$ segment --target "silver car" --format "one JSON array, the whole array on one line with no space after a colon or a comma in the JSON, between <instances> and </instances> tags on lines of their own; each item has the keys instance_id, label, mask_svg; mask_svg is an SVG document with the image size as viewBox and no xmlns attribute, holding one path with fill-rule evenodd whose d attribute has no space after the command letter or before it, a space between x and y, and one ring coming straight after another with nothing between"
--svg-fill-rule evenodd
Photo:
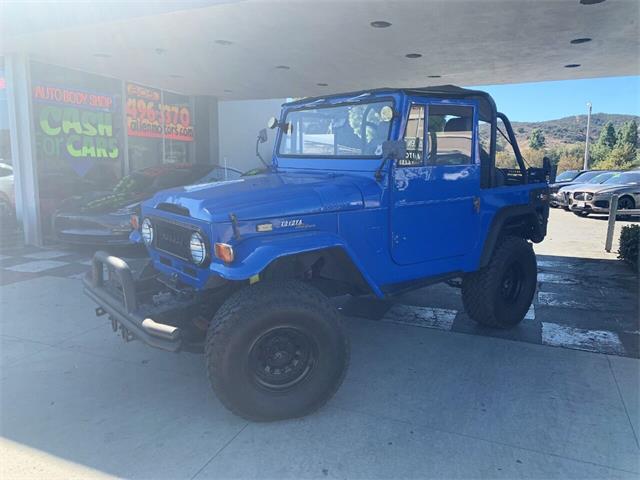
<instances>
[{"instance_id":1,"label":"silver car","mask_svg":"<svg viewBox=\"0 0 640 480\"><path fill-rule=\"evenodd\" d=\"M584 172L579 178L585 180L574 183L570 183L565 186L561 186L556 193L550 194L557 207L560 207L569 210L569 202L573 192L584 188L588 188L594 185L602 184L618 172L613 171L595 170Z\"/></svg>"},{"instance_id":2,"label":"silver car","mask_svg":"<svg viewBox=\"0 0 640 480\"><path fill-rule=\"evenodd\" d=\"M580 188L574 190L569 199L569 206L571 211L580 216L586 216L592 213L602 213L607 214L609 210L611 195L615 194L619 195L618 206L619 210L635 209L637 205L640 206L640 170L635 170L615 174L602 184L596 185L584 185Z\"/></svg>"}]
</instances>

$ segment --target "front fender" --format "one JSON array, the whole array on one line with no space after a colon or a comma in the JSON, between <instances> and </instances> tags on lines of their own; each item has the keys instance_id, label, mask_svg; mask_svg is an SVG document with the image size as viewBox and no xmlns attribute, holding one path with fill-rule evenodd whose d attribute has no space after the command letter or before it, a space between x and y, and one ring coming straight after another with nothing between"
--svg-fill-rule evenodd
<instances>
[{"instance_id":1,"label":"front fender","mask_svg":"<svg viewBox=\"0 0 640 480\"><path fill-rule=\"evenodd\" d=\"M361 274L374 293L379 296L383 295L379 287L362 267L361 263L348 246L339 236L325 232L312 231L264 236L256 236L242 241L233 247L236 260L230 264L225 264L218 261L211 263L210 270L225 279L236 281L247 280L254 276L259 274L272 262L283 257L335 247L343 249Z\"/></svg>"}]
</instances>

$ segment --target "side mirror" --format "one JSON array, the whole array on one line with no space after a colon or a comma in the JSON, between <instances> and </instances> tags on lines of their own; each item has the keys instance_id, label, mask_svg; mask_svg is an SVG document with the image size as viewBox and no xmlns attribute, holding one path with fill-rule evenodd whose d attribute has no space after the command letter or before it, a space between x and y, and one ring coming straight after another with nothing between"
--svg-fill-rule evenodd
<instances>
[{"instance_id":1,"label":"side mirror","mask_svg":"<svg viewBox=\"0 0 640 480\"><path fill-rule=\"evenodd\" d=\"M400 160L405 158L406 154L406 144L404 140L400 140L396 141L387 140L382 143L382 155L383 159Z\"/></svg>"},{"instance_id":2,"label":"side mirror","mask_svg":"<svg viewBox=\"0 0 640 480\"><path fill-rule=\"evenodd\" d=\"M270 117L267 123L267 128L272 129L274 129L279 126L278 125L279 123L277 118L275 117Z\"/></svg>"},{"instance_id":3,"label":"side mirror","mask_svg":"<svg viewBox=\"0 0 640 480\"><path fill-rule=\"evenodd\" d=\"M268 139L267 133L266 129L262 129L259 131L258 138L258 143L266 143Z\"/></svg>"}]
</instances>

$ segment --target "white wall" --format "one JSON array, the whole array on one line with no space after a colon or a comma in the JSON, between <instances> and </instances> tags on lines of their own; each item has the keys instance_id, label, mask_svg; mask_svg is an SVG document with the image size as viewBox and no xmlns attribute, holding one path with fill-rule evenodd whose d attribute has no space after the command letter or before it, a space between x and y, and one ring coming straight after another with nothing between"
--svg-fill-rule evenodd
<instances>
[{"instance_id":1,"label":"white wall","mask_svg":"<svg viewBox=\"0 0 640 480\"><path fill-rule=\"evenodd\" d=\"M219 165L224 165L226 159L228 166L241 171L245 171L262 166L255 154L255 144L259 129L266 128L267 120L272 116L279 117L281 106L287 99L271 99L267 100L227 101L219 101L218 106L219 138ZM270 164L273 150L273 142L275 138L275 130L267 130L269 141L260 145L260 151L264 159Z\"/></svg>"}]
</instances>

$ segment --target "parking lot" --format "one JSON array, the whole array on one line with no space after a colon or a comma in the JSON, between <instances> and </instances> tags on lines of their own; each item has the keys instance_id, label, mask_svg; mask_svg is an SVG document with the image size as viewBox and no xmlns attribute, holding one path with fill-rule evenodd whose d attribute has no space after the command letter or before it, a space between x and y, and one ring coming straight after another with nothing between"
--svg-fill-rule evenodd
<instances>
[{"instance_id":1,"label":"parking lot","mask_svg":"<svg viewBox=\"0 0 640 480\"><path fill-rule=\"evenodd\" d=\"M1 253L1 358L0 475L4 478L55 478L108 476L139 478L637 478L640 474L640 445L638 277L604 248L606 220L579 217L554 209L546 242L536 246L539 270L537 295L524 323L509 331L499 331L478 327L466 318L456 286L435 285L388 302L366 299L340 299L352 347L352 363L343 387L322 411L303 419L269 424L248 423L225 410L208 387L201 357L190 354L176 355L150 349L139 343L126 344L111 332L107 321L93 317L94 305L82 295L79 278L88 267L88 253L60 249L4 249Z\"/></svg>"}]
</instances>

